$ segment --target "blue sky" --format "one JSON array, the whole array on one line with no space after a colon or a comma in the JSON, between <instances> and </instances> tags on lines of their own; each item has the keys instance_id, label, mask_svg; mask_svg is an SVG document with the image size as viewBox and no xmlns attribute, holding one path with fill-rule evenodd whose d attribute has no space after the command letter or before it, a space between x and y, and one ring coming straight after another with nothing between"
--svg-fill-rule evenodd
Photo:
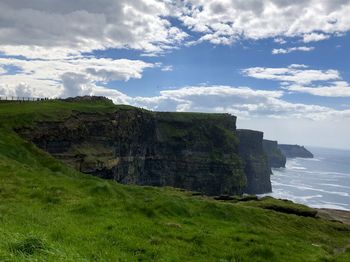
<instances>
[{"instance_id":1,"label":"blue sky","mask_svg":"<svg viewBox=\"0 0 350 262\"><path fill-rule=\"evenodd\" d=\"M174 70L167 72L150 69L144 72L142 80L131 80L127 82L112 82L107 85L112 88L116 86L121 90L129 95L150 96L157 95L161 89L177 88L189 85L196 85L200 84L215 85L250 86L257 88L274 90L279 88L278 83L271 81L259 80L241 75L241 70L245 68L256 67L286 67L292 64L305 64L314 69L326 70L329 69L337 69L341 74L344 80L350 82L350 55L349 51L350 41L350 36L347 34L341 37L337 37L326 41L313 44L315 50L311 52L295 52L283 55L272 55L271 50L281 47L271 39L254 42L245 41L228 46L215 45L208 43L204 43L194 46L181 48L159 57L143 58L139 56L143 53L138 51L126 50L108 50L94 53L95 56L118 59L126 57L134 59L142 59L147 62L154 63L160 62L166 65L171 65ZM293 42L298 43L297 38L290 44L283 45L287 48L294 46ZM307 96L305 102L315 97ZM298 100L304 98L300 95L296 95ZM332 99L328 102L337 105ZM323 100L319 96L317 100ZM139 86L141 81L142 87Z\"/></svg>"},{"instance_id":2,"label":"blue sky","mask_svg":"<svg viewBox=\"0 0 350 262\"><path fill-rule=\"evenodd\" d=\"M310 0L300 1L278 0L128 0L35 0L28 2L17 0L0 0L0 96L63 97L82 95L101 95L109 97L117 104L128 104L153 110L170 111L189 111L230 113L238 116L238 127L257 129L265 131L265 137L285 143L300 143L308 145L345 148L350 149L348 134L350 130L350 33L350 0Z\"/></svg>"}]
</instances>

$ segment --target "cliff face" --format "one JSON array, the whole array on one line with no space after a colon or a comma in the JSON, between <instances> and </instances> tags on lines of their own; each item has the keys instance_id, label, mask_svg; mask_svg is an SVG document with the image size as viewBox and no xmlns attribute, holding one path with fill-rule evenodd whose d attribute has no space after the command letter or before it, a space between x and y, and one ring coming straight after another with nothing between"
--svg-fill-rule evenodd
<instances>
[{"instance_id":1,"label":"cliff face","mask_svg":"<svg viewBox=\"0 0 350 262\"><path fill-rule=\"evenodd\" d=\"M239 146L239 152L244 162L244 169L247 176L247 184L245 192L253 194L257 194L264 193L272 191L270 176L272 172L269 166L267 157L263 149L263 133L258 131L248 130L237 130L237 134L240 141Z\"/></svg>"},{"instance_id":2,"label":"cliff face","mask_svg":"<svg viewBox=\"0 0 350 262\"><path fill-rule=\"evenodd\" d=\"M263 148L266 155L268 159L269 166L273 168L276 168L285 167L286 162L286 158L281 151L278 146L278 142L276 141L267 140L263 140Z\"/></svg>"},{"instance_id":3,"label":"cliff face","mask_svg":"<svg viewBox=\"0 0 350 262\"><path fill-rule=\"evenodd\" d=\"M35 127L16 130L23 136L62 161L82 172L109 179L113 179L121 183L158 186L172 186L202 192L208 195L233 194L242 193L246 185L246 176L243 169L241 160L238 154L238 140L234 132L236 128L236 118L227 114L159 113L155 113L135 108L122 108L113 113L98 114L94 113L75 113L64 121L56 122L38 122ZM259 161L257 161L257 165L253 165L254 177L258 175ZM249 192L254 192L253 180L249 184ZM258 153L254 153L254 158Z\"/></svg>"},{"instance_id":4,"label":"cliff face","mask_svg":"<svg viewBox=\"0 0 350 262\"><path fill-rule=\"evenodd\" d=\"M303 146L296 145L292 145L280 144L278 146L284 155L288 158L294 158L298 157L303 158L312 158L314 157L312 153L309 151Z\"/></svg>"}]
</instances>

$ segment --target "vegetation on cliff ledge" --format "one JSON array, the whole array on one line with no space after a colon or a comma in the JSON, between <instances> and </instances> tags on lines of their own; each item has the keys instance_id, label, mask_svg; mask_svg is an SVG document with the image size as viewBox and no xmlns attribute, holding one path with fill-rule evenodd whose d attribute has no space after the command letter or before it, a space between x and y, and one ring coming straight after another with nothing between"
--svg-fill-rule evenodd
<instances>
[{"instance_id":1,"label":"vegetation on cliff ledge","mask_svg":"<svg viewBox=\"0 0 350 262\"><path fill-rule=\"evenodd\" d=\"M65 166L30 143L20 138L12 129L44 117L54 120L67 116L74 110L100 112L115 110L115 106L103 101L93 102L68 103L61 101L47 101L35 103L21 104L0 104L0 261L350 261L350 227L339 223L282 212L280 206L289 210L301 208L291 203L268 199L266 203L260 202L220 202L176 189L129 186L119 184L79 173Z\"/></svg>"}]
</instances>

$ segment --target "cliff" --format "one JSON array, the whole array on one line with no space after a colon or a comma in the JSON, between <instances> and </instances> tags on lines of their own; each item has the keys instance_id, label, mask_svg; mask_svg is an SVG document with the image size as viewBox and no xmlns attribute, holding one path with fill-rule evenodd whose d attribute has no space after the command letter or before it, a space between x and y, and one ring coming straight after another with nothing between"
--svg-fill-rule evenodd
<instances>
[{"instance_id":1,"label":"cliff","mask_svg":"<svg viewBox=\"0 0 350 262\"><path fill-rule=\"evenodd\" d=\"M122 185L113 181L82 174L64 164L37 147L32 143L21 138L14 130L25 126L39 134L38 124L44 125L60 126L60 130L40 136L47 139L54 134L61 138L51 138L63 144L49 145L53 149L64 149L71 137L78 137L79 132L86 133L95 125L92 120L101 121L96 127L111 126L101 120L110 121L109 116L122 107L99 102L90 102L69 103L59 100L22 103L8 103L0 105L0 261L196 261L350 261L349 242L350 226L329 220L340 219L346 224L345 214L328 212L316 215L322 218L313 218L315 213L312 209L286 201L265 198L257 200L253 197L234 197L229 201L218 200L190 192L171 188L144 187L129 185ZM96 128L87 141L98 141L97 146L86 151L92 157L99 149L98 145L104 141ZM79 129L78 120L86 123L86 128ZM224 116L229 123L233 123L232 118ZM123 106L128 111L133 108Z\"/></svg>"},{"instance_id":2,"label":"cliff","mask_svg":"<svg viewBox=\"0 0 350 262\"><path fill-rule=\"evenodd\" d=\"M263 140L263 148L266 155L268 159L268 162L270 167L275 168L285 167L286 162L286 158L278 146L278 142L276 141L267 140Z\"/></svg>"},{"instance_id":3,"label":"cliff","mask_svg":"<svg viewBox=\"0 0 350 262\"><path fill-rule=\"evenodd\" d=\"M253 194L259 194L269 192L273 191L272 190L270 178L271 173L272 173L268 163L268 159L264 152L263 145L263 133L258 131L248 130L237 130L237 135L240 141L239 146L239 153L242 158L244 162L244 170L247 176L247 184L245 192Z\"/></svg>"},{"instance_id":4,"label":"cliff","mask_svg":"<svg viewBox=\"0 0 350 262\"><path fill-rule=\"evenodd\" d=\"M201 192L208 195L233 194L243 193L246 183L246 178L238 152L238 140L234 133L236 126L236 117L226 114L174 113L157 113L130 107L121 107L113 112L107 113L91 113L73 112L73 114L61 121L39 121L33 127L16 129L18 133L55 157L82 172L109 179L113 179L121 183L128 184L159 186L171 186Z\"/></svg>"},{"instance_id":5,"label":"cliff","mask_svg":"<svg viewBox=\"0 0 350 262\"><path fill-rule=\"evenodd\" d=\"M236 130L236 117L228 114L181 113L161 112L153 112L129 106L115 105L109 100L102 97L79 97L47 103L54 112L57 105L70 109L48 117L46 121L38 114L33 115L34 122L28 125L27 121L23 121L23 126L17 123L16 132L53 156L70 166L81 172L108 179L112 179L124 184L131 184L157 186L170 186L200 192L207 195L231 195L245 193L265 193L271 191L270 175L271 171L262 147L263 132Z\"/></svg>"},{"instance_id":6,"label":"cliff","mask_svg":"<svg viewBox=\"0 0 350 262\"><path fill-rule=\"evenodd\" d=\"M298 157L303 158L312 158L314 157L312 153L305 148L304 146L294 145L281 144L277 146L279 147L279 148L282 152L287 158L294 158Z\"/></svg>"}]
</instances>

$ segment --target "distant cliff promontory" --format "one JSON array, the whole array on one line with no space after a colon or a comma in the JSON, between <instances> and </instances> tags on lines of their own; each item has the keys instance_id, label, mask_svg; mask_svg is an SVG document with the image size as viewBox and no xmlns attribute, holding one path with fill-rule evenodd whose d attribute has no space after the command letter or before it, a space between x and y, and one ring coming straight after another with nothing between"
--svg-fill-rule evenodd
<instances>
[{"instance_id":1,"label":"distant cliff promontory","mask_svg":"<svg viewBox=\"0 0 350 262\"><path fill-rule=\"evenodd\" d=\"M263 146L264 152L266 155L268 159L269 166L272 168L278 168L285 167L287 157L288 158L294 158L298 157L303 158L313 158L313 154L309 151L303 146L296 145L280 144L276 141L267 140L263 140Z\"/></svg>"},{"instance_id":2,"label":"distant cliff promontory","mask_svg":"<svg viewBox=\"0 0 350 262\"><path fill-rule=\"evenodd\" d=\"M283 144L279 144L278 147L287 158L294 158L298 157L303 158L312 158L314 157L312 153L303 146L297 145L291 145Z\"/></svg>"}]
</instances>

